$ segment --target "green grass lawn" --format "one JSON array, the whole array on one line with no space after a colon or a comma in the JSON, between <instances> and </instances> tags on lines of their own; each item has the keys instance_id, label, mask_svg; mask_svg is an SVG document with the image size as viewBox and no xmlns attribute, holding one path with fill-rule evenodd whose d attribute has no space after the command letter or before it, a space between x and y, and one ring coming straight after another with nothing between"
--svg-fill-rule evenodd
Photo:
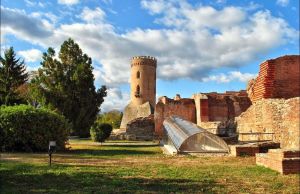
<instances>
[{"instance_id":1,"label":"green grass lawn","mask_svg":"<svg viewBox=\"0 0 300 194\"><path fill-rule=\"evenodd\" d=\"M71 140L69 151L55 153L53 158L54 162L50 168L48 164L48 155L45 153L1 153L0 177L1 183L0 187L1 193L299 193L299 175L290 175L284 176L274 171L255 165L255 157L249 157L242 158L226 157L165 156L161 152L159 146L151 142L146 142L142 143L113 141L105 143L102 145L93 143L88 140Z\"/></svg>"}]
</instances>

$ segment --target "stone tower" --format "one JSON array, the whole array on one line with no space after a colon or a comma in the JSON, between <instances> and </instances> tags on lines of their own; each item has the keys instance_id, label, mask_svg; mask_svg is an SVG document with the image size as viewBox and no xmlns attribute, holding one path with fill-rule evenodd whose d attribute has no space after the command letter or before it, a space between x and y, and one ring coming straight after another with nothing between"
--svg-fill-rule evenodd
<instances>
[{"instance_id":1,"label":"stone tower","mask_svg":"<svg viewBox=\"0 0 300 194\"><path fill-rule=\"evenodd\" d=\"M154 57L146 56L138 56L132 58L131 63L131 79L130 83L131 87L131 100L129 104L125 108L120 128L126 128L127 123L132 120L139 117L146 117L154 113L155 102L156 100L156 73L157 61Z\"/></svg>"},{"instance_id":2,"label":"stone tower","mask_svg":"<svg viewBox=\"0 0 300 194\"><path fill-rule=\"evenodd\" d=\"M154 57L144 56L139 56L137 57L133 57L131 63L131 102L136 105L141 105L145 103L145 102L149 102L152 106L153 107L155 106L156 88L156 60Z\"/></svg>"}]
</instances>

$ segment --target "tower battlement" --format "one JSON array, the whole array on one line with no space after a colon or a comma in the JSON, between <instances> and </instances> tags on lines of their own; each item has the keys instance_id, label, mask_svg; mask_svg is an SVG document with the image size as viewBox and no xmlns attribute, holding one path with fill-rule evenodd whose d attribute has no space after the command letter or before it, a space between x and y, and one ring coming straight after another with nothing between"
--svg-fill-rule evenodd
<instances>
[{"instance_id":1,"label":"tower battlement","mask_svg":"<svg viewBox=\"0 0 300 194\"><path fill-rule=\"evenodd\" d=\"M134 56L136 57L132 57L131 62L131 68L132 66L145 65L152 66L156 67L157 66L157 62L156 58L155 58L151 56Z\"/></svg>"},{"instance_id":2,"label":"tower battlement","mask_svg":"<svg viewBox=\"0 0 300 194\"><path fill-rule=\"evenodd\" d=\"M157 61L155 57L149 56L135 56L131 58L133 59L131 60L138 59L150 59L156 61Z\"/></svg>"}]
</instances>

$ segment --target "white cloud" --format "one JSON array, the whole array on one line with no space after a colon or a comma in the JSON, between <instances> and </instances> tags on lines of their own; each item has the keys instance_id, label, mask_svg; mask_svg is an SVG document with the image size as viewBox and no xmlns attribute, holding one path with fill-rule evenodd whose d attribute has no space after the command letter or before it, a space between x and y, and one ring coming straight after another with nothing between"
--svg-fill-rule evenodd
<instances>
[{"instance_id":1,"label":"white cloud","mask_svg":"<svg viewBox=\"0 0 300 194\"><path fill-rule=\"evenodd\" d=\"M206 82L213 81L219 83L226 83L234 81L247 82L251 79L255 78L258 75L256 74L246 73L242 73L238 71L232 71L227 74L222 73L217 75L211 75L207 77L202 78L203 81Z\"/></svg>"},{"instance_id":2,"label":"white cloud","mask_svg":"<svg viewBox=\"0 0 300 194\"><path fill-rule=\"evenodd\" d=\"M27 40L32 43L34 43L38 44L39 40L51 36L53 28L48 21L38 18L37 17L33 15L28 15L24 10L6 8L1 6L1 32L3 36L6 34L13 34L22 39Z\"/></svg>"},{"instance_id":3,"label":"white cloud","mask_svg":"<svg viewBox=\"0 0 300 194\"><path fill-rule=\"evenodd\" d=\"M25 0L26 6L27 6L31 7L36 5L35 2L33 2L29 0Z\"/></svg>"},{"instance_id":4,"label":"white cloud","mask_svg":"<svg viewBox=\"0 0 300 194\"><path fill-rule=\"evenodd\" d=\"M99 8L92 9L84 8L81 13L82 21L68 24L61 23L57 28L49 18L39 19L19 10L14 10L1 7L1 14L5 17L1 17L1 29L4 34L12 34L25 41L45 47L58 47L65 40L70 37L74 39L86 53L102 66L94 70L96 80L112 87L116 87L120 84L128 82L130 69L130 57L138 55L150 55L158 58L158 79L172 79L189 78L200 81L207 77L212 70L222 67L239 67L257 59L257 57L281 45L291 42L298 42L298 31L290 27L284 19L275 17L268 11L257 11L249 13L246 9L231 6L219 9L209 6L193 6L184 1L168 1L158 0L156 1L142 1L141 6L150 12L163 27L159 29L132 29L122 33L117 32L114 26L105 20L105 12ZM227 80L226 74L223 80Z\"/></svg>"},{"instance_id":5,"label":"white cloud","mask_svg":"<svg viewBox=\"0 0 300 194\"><path fill-rule=\"evenodd\" d=\"M100 23L100 22L102 23L104 19L105 15L105 13L102 9L98 7L94 10L90 9L87 7L85 7L82 12L81 14L81 18L88 23Z\"/></svg>"},{"instance_id":6,"label":"white cloud","mask_svg":"<svg viewBox=\"0 0 300 194\"><path fill-rule=\"evenodd\" d=\"M137 55L152 55L158 59L158 79L175 79L187 77L201 81L213 68L242 66L250 61L255 60L257 56L289 41L296 42L299 32L289 26L284 19L273 17L269 11L258 11L251 15L239 7L228 7L218 10L209 6L203 6L193 7L183 1L159 1L142 1L142 5L153 13L160 13L160 21L172 28L152 29L134 29L122 34L117 33L114 27L104 19L105 13L99 8L92 9L84 8L81 14L86 23L61 24L56 29L49 20L39 20L35 17L31 17L22 11L3 8L3 12L6 19L3 23L4 29L10 29L5 33L11 33L23 39L45 47L51 46L56 47L69 37L75 39L83 49L87 53L95 60L101 64L101 79L106 84L115 86L119 84L128 82L130 66L130 57ZM169 9L158 10L151 5L156 2ZM25 24L15 25L16 20ZM174 15L171 22L169 16ZM31 26L30 29L24 26ZM44 29L50 29L54 28L50 31Z\"/></svg>"},{"instance_id":7,"label":"white cloud","mask_svg":"<svg viewBox=\"0 0 300 194\"><path fill-rule=\"evenodd\" d=\"M289 4L289 0L277 0L276 3L277 4L281 6L285 7Z\"/></svg>"},{"instance_id":8,"label":"white cloud","mask_svg":"<svg viewBox=\"0 0 300 194\"><path fill-rule=\"evenodd\" d=\"M42 52L39 50L35 49L32 49L28 50L20 51L16 52L19 54L17 55L20 55L25 58L25 62L34 62L38 61L42 59Z\"/></svg>"},{"instance_id":9,"label":"white cloud","mask_svg":"<svg viewBox=\"0 0 300 194\"><path fill-rule=\"evenodd\" d=\"M121 92L118 88L110 88L108 89L107 98L106 96L104 102L101 106L101 111L104 112L110 111L112 110L116 110L123 111L123 110L128 103L129 103L130 99L130 98L129 94Z\"/></svg>"},{"instance_id":10,"label":"white cloud","mask_svg":"<svg viewBox=\"0 0 300 194\"><path fill-rule=\"evenodd\" d=\"M158 14L163 12L163 10L167 8L170 4L168 6L164 0L150 1L143 0L142 2L141 0L141 6L144 8L149 10L151 14Z\"/></svg>"},{"instance_id":11,"label":"white cloud","mask_svg":"<svg viewBox=\"0 0 300 194\"><path fill-rule=\"evenodd\" d=\"M72 5L79 3L79 0L58 0L58 2L59 4Z\"/></svg>"},{"instance_id":12,"label":"white cloud","mask_svg":"<svg viewBox=\"0 0 300 194\"><path fill-rule=\"evenodd\" d=\"M36 2L28 0L25 0L26 6L30 7L39 6L43 8L45 7L45 4L41 2Z\"/></svg>"},{"instance_id":13,"label":"white cloud","mask_svg":"<svg viewBox=\"0 0 300 194\"><path fill-rule=\"evenodd\" d=\"M253 11L263 7L261 4L256 3L252 1L244 8L243 9L247 11Z\"/></svg>"}]
</instances>

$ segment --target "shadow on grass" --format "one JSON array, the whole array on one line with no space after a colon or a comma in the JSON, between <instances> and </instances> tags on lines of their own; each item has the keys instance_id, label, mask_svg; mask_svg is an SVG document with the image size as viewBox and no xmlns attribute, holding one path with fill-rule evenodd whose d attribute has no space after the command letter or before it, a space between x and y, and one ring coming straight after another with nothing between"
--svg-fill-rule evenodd
<instances>
[{"instance_id":1,"label":"shadow on grass","mask_svg":"<svg viewBox=\"0 0 300 194\"><path fill-rule=\"evenodd\" d=\"M99 172L95 168L94 171L87 169L81 172L75 168L60 166L54 167L51 169L46 166L35 166L22 164L17 166L10 166L10 168L1 171L1 176L4 193L169 193L173 192L186 193L215 193L215 191L222 191L223 186L215 183L215 180L207 178L200 181L196 181L179 178L160 178L128 177L121 176L115 173L114 174L110 174Z\"/></svg>"},{"instance_id":2,"label":"shadow on grass","mask_svg":"<svg viewBox=\"0 0 300 194\"><path fill-rule=\"evenodd\" d=\"M130 156L139 155L152 155L159 154L158 152L152 151L137 150L119 149L114 150L114 149L109 150L111 149L104 150L106 149L101 150L85 149L82 149L78 150L71 150L63 152L58 152L61 153L65 153L74 154L85 155L102 156L113 156L122 155L122 156L126 155Z\"/></svg>"}]
</instances>

